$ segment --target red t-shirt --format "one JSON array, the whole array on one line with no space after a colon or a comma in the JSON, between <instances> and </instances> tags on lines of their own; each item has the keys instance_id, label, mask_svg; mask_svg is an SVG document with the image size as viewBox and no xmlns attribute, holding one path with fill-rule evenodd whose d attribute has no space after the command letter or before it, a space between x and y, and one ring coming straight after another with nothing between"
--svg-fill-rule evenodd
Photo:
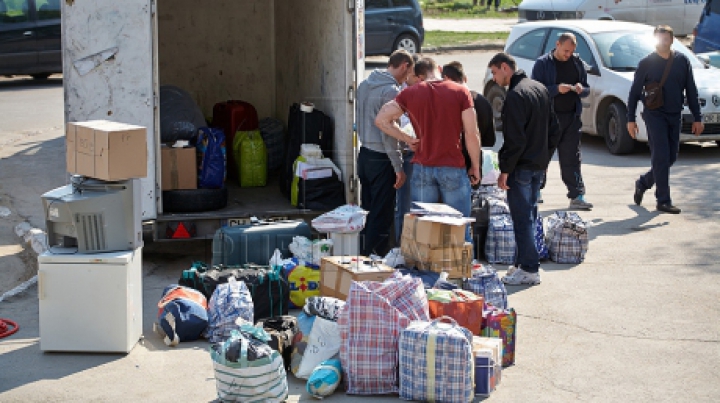
<instances>
[{"instance_id":1,"label":"red t-shirt","mask_svg":"<svg viewBox=\"0 0 720 403\"><path fill-rule=\"evenodd\" d=\"M412 162L422 164L423 166L464 168L465 164L461 149L460 135L463 130L463 126L461 114L465 110L473 107L472 97L469 90L464 86L454 82L447 81L426 81L405 89L394 99L408 115L415 131L417 137L420 141Z\"/></svg>"}]
</instances>

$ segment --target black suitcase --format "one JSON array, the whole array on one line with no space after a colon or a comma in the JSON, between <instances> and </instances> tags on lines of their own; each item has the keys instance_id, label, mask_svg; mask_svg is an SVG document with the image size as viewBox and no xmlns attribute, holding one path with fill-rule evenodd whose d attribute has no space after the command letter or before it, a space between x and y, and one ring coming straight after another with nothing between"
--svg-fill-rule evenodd
<instances>
[{"instance_id":1,"label":"black suitcase","mask_svg":"<svg viewBox=\"0 0 720 403\"><path fill-rule=\"evenodd\" d=\"M296 317L287 315L261 319L256 322L256 326L261 327L270 335L271 339L268 343L270 347L279 352L283 358L286 371L290 370L291 355L295 337L298 332L298 322Z\"/></svg>"},{"instance_id":2,"label":"black suitcase","mask_svg":"<svg viewBox=\"0 0 720 403\"><path fill-rule=\"evenodd\" d=\"M219 228L214 237L212 245L212 265L238 266L250 263L262 265L267 265L276 248L282 253L283 258L291 257L289 246L295 236L304 236L311 239L312 235L310 227L302 220L291 220L293 221L259 222L254 224Z\"/></svg>"},{"instance_id":3,"label":"black suitcase","mask_svg":"<svg viewBox=\"0 0 720 403\"><path fill-rule=\"evenodd\" d=\"M300 154L301 144L316 144L320 146L324 157L332 159L333 151L334 125L332 119L322 112L316 109L309 113L301 112L299 104L293 104L290 108L288 120L288 133L286 149L285 162L282 175L280 175L280 185L282 193L289 199L292 180L293 178L293 166L295 161Z\"/></svg>"},{"instance_id":4,"label":"black suitcase","mask_svg":"<svg viewBox=\"0 0 720 403\"><path fill-rule=\"evenodd\" d=\"M212 267L205 272L202 278L204 290L202 290L209 300L218 284L225 283L232 277L244 282L251 294L254 306L254 318L264 318L288 314L290 289L287 279L279 273L266 266L247 265L243 267L228 267L220 265Z\"/></svg>"},{"instance_id":5,"label":"black suitcase","mask_svg":"<svg viewBox=\"0 0 720 403\"><path fill-rule=\"evenodd\" d=\"M487 198L481 195L473 195L471 215L476 220L472 225L473 240L475 251L475 259L485 259L485 246L489 224L490 212L490 207Z\"/></svg>"},{"instance_id":6,"label":"black suitcase","mask_svg":"<svg viewBox=\"0 0 720 403\"><path fill-rule=\"evenodd\" d=\"M343 182L340 181L338 175L333 172L332 176L327 178L313 179L306 179L300 178L298 185L298 208L322 211L329 211L346 204L345 190Z\"/></svg>"}]
</instances>

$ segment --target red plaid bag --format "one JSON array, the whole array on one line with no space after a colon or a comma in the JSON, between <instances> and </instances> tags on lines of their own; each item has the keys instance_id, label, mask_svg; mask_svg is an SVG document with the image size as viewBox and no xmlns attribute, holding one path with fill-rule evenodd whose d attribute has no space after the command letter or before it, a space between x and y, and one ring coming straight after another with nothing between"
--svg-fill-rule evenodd
<instances>
[{"instance_id":1,"label":"red plaid bag","mask_svg":"<svg viewBox=\"0 0 720 403\"><path fill-rule=\"evenodd\" d=\"M395 275L384 282L353 282L351 286L344 310L338 320L342 341L340 352L340 357L345 376L346 392L350 394L371 395L398 393L398 346L400 333L413 321L430 321L428 303L422 280L408 276Z\"/></svg>"}]
</instances>

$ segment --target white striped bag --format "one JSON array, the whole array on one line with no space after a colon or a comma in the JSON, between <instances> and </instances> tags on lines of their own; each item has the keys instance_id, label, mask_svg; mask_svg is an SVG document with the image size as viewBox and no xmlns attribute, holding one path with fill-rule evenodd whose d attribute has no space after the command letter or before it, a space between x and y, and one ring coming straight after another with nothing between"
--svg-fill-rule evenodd
<instances>
[{"instance_id":1,"label":"white striped bag","mask_svg":"<svg viewBox=\"0 0 720 403\"><path fill-rule=\"evenodd\" d=\"M589 245L587 230L587 223L575 212L558 211L548 217L547 243L551 260L557 263L562 263L577 264L583 261Z\"/></svg>"},{"instance_id":2,"label":"white striped bag","mask_svg":"<svg viewBox=\"0 0 720 403\"><path fill-rule=\"evenodd\" d=\"M498 215L496 216L491 216L489 222L487 238L485 246L485 252L487 263L496 264L513 264L515 259L516 249L516 244L514 234L513 222L509 215Z\"/></svg>"},{"instance_id":3,"label":"white striped bag","mask_svg":"<svg viewBox=\"0 0 720 403\"><path fill-rule=\"evenodd\" d=\"M266 403L279 403L285 401L288 396L288 386L286 373L282 356L276 351L269 347L266 343L238 330L233 330L229 339L221 343L213 344L210 348L216 382L218 398L221 402ZM247 354L251 348L254 354Z\"/></svg>"},{"instance_id":4,"label":"white striped bag","mask_svg":"<svg viewBox=\"0 0 720 403\"><path fill-rule=\"evenodd\" d=\"M431 322L415 321L402 331L399 344L400 376L400 398L407 400L454 403L471 402L474 397L474 387L475 369L472 348L473 337L470 331L460 326L451 318L444 316ZM441 323L442 320L450 320L451 324Z\"/></svg>"}]
</instances>

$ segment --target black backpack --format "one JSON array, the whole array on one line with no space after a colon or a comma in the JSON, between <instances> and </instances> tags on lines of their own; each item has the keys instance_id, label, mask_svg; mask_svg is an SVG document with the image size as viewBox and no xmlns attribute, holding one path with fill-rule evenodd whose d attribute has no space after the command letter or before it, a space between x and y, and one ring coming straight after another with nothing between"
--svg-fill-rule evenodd
<instances>
[{"instance_id":1,"label":"black backpack","mask_svg":"<svg viewBox=\"0 0 720 403\"><path fill-rule=\"evenodd\" d=\"M312 179L306 179L300 178L298 185L298 208L322 211L329 211L346 204L345 190L343 182L340 181L337 174L333 172L332 176L326 178Z\"/></svg>"}]
</instances>

